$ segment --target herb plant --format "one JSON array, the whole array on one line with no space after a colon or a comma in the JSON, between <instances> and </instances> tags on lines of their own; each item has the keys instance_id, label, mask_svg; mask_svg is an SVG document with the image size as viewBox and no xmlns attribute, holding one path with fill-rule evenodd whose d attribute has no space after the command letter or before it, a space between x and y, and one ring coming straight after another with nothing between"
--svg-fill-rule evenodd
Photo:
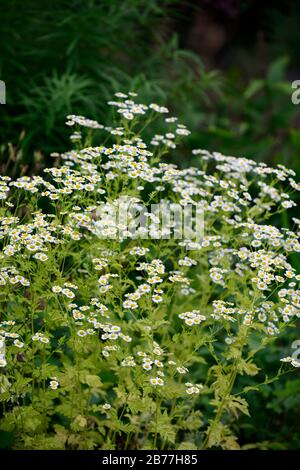
<instances>
[{"instance_id":1,"label":"herb plant","mask_svg":"<svg viewBox=\"0 0 300 470\"><path fill-rule=\"evenodd\" d=\"M256 355L275 341L282 331L293 326L300 316L300 279L289 257L299 251L299 219L293 218L294 230L274 226L271 221L295 205L292 196L300 187L294 178L295 173L281 165L271 168L265 164L199 149L193 151L198 166L182 168L167 162L168 155L190 131L175 118L167 117L168 109L153 103L148 105L138 103L135 93L116 93L116 99L108 103L115 109L113 126L107 126L81 116L69 115L66 123L72 130L73 151L53 155L54 165L44 170L44 175L14 179L1 175L1 239L0 396L2 411L0 429L13 435L12 447L18 449L239 449L239 437L234 434L235 424L241 414L250 415L246 394L251 390L259 394L262 384L270 383L300 363L295 357L278 357L278 374L267 378L256 364ZM200 207L204 216L204 235L199 241L184 231L182 238L174 236L172 221L167 224L167 234L162 227L162 214L147 213L148 223L133 230L135 216L125 225L114 210L133 209L132 215L161 201L181 207ZM152 122L160 118L162 132L145 141ZM258 378L255 387L246 381L249 376ZM95 134L102 145L92 145Z\"/></svg>"}]
</instances>

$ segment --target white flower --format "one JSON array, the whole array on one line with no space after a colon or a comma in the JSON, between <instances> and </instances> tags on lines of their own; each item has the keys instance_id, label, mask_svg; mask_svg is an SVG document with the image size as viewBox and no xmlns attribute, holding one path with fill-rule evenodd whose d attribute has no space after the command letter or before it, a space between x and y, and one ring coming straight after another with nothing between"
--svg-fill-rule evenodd
<instances>
[{"instance_id":1,"label":"white flower","mask_svg":"<svg viewBox=\"0 0 300 470\"><path fill-rule=\"evenodd\" d=\"M177 367L176 369L179 374L184 374L189 371L188 370L188 369L184 367Z\"/></svg>"},{"instance_id":2,"label":"white flower","mask_svg":"<svg viewBox=\"0 0 300 470\"><path fill-rule=\"evenodd\" d=\"M77 334L79 337L83 337L87 335L87 332L84 330L79 330L78 329Z\"/></svg>"},{"instance_id":3,"label":"white flower","mask_svg":"<svg viewBox=\"0 0 300 470\"><path fill-rule=\"evenodd\" d=\"M35 333L32 337L32 339L33 341L37 341L47 344L49 343L49 339L42 333Z\"/></svg>"},{"instance_id":4,"label":"white flower","mask_svg":"<svg viewBox=\"0 0 300 470\"><path fill-rule=\"evenodd\" d=\"M40 252L39 253L35 253L33 256L34 258L39 260L42 261L46 261L48 260L48 256L44 253Z\"/></svg>"},{"instance_id":5,"label":"white flower","mask_svg":"<svg viewBox=\"0 0 300 470\"><path fill-rule=\"evenodd\" d=\"M70 289L66 288L63 288L61 292L67 297L71 299L72 299L76 296L75 295Z\"/></svg>"},{"instance_id":6,"label":"white flower","mask_svg":"<svg viewBox=\"0 0 300 470\"><path fill-rule=\"evenodd\" d=\"M194 385L190 383L187 383L185 384L187 388L186 389L186 393L189 395L195 394L199 394L201 389L203 388L203 385L201 384L196 384Z\"/></svg>"},{"instance_id":7,"label":"white flower","mask_svg":"<svg viewBox=\"0 0 300 470\"><path fill-rule=\"evenodd\" d=\"M127 300L123 302L123 307L126 309L136 309L138 308L138 304L135 302L131 300Z\"/></svg>"},{"instance_id":8,"label":"white flower","mask_svg":"<svg viewBox=\"0 0 300 470\"><path fill-rule=\"evenodd\" d=\"M59 386L59 382L55 379L53 380L51 380L49 385L52 390L56 390Z\"/></svg>"},{"instance_id":9,"label":"white flower","mask_svg":"<svg viewBox=\"0 0 300 470\"><path fill-rule=\"evenodd\" d=\"M150 384L154 386L163 386L164 384L164 380L159 377L154 377L156 378L151 378L150 380Z\"/></svg>"},{"instance_id":10,"label":"white flower","mask_svg":"<svg viewBox=\"0 0 300 470\"><path fill-rule=\"evenodd\" d=\"M282 202L282 207L284 207L286 209L293 207L296 204L292 201L287 200Z\"/></svg>"},{"instance_id":11,"label":"white flower","mask_svg":"<svg viewBox=\"0 0 300 470\"><path fill-rule=\"evenodd\" d=\"M295 359L294 358L291 362L291 364L293 367L298 368L300 367L300 361Z\"/></svg>"},{"instance_id":12,"label":"white flower","mask_svg":"<svg viewBox=\"0 0 300 470\"><path fill-rule=\"evenodd\" d=\"M131 112L125 112L121 114L126 118L126 119L131 120L135 117L134 116Z\"/></svg>"},{"instance_id":13,"label":"white flower","mask_svg":"<svg viewBox=\"0 0 300 470\"><path fill-rule=\"evenodd\" d=\"M52 287L52 292L57 293L58 293L62 292L62 288L59 286L56 285Z\"/></svg>"},{"instance_id":14,"label":"white flower","mask_svg":"<svg viewBox=\"0 0 300 470\"><path fill-rule=\"evenodd\" d=\"M151 103L149 106L149 108L154 110L159 113L168 113L169 111L166 107L160 106L154 103Z\"/></svg>"},{"instance_id":15,"label":"white flower","mask_svg":"<svg viewBox=\"0 0 300 470\"><path fill-rule=\"evenodd\" d=\"M294 359L292 357L288 356L287 357L281 358L280 361L283 362L290 362Z\"/></svg>"},{"instance_id":16,"label":"white flower","mask_svg":"<svg viewBox=\"0 0 300 470\"><path fill-rule=\"evenodd\" d=\"M290 356L285 357L280 359L281 362L290 363L293 367L298 368L300 367L300 362L299 360L294 358Z\"/></svg>"},{"instance_id":17,"label":"white flower","mask_svg":"<svg viewBox=\"0 0 300 470\"><path fill-rule=\"evenodd\" d=\"M0 356L0 367L5 367L7 364L7 362L5 358L1 358Z\"/></svg>"}]
</instances>

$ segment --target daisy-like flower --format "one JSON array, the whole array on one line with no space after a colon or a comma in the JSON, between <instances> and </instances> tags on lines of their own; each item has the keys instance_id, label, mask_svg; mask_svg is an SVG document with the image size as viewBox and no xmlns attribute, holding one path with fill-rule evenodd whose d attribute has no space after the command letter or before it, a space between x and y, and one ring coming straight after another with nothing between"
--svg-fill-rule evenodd
<instances>
[{"instance_id":1,"label":"daisy-like flower","mask_svg":"<svg viewBox=\"0 0 300 470\"><path fill-rule=\"evenodd\" d=\"M161 295L155 294L152 297L152 301L155 303L159 303L163 301L163 297Z\"/></svg>"},{"instance_id":2,"label":"daisy-like flower","mask_svg":"<svg viewBox=\"0 0 300 470\"><path fill-rule=\"evenodd\" d=\"M0 367L6 367L7 363L6 359L2 357L0 357Z\"/></svg>"},{"instance_id":3,"label":"daisy-like flower","mask_svg":"<svg viewBox=\"0 0 300 470\"><path fill-rule=\"evenodd\" d=\"M281 358L280 361L283 362L289 363L294 359L290 356L286 356L288 357Z\"/></svg>"},{"instance_id":4,"label":"daisy-like flower","mask_svg":"<svg viewBox=\"0 0 300 470\"><path fill-rule=\"evenodd\" d=\"M48 344L49 343L49 339L42 333L36 333L32 336L32 340L35 342L41 342L45 344Z\"/></svg>"},{"instance_id":5,"label":"daisy-like flower","mask_svg":"<svg viewBox=\"0 0 300 470\"><path fill-rule=\"evenodd\" d=\"M185 367L177 367L176 369L179 374L184 374L188 372L188 369Z\"/></svg>"},{"instance_id":6,"label":"daisy-like flower","mask_svg":"<svg viewBox=\"0 0 300 470\"><path fill-rule=\"evenodd\" d=\"M62 288L59 286L56 285L52 287L52 292L57 293L58 293L62 292Z\"/></svg>"},{"instance_id":7,"label":"daisy-like flower","mask_svg":"<svg viewBox=\"0 0 300 470\"><path fill-rule=\"evenodd\" d=\"M63 288L65 289L62 289L61 293L65 295L66 297L71 299L75 298L75 294L69 289L67 288Z\"/></svg>"},{"instance_id":8,"label":"daisy-like flower","mask_svg":"<svg viewBox=\"0 0 300 470\"><path fill-rule=\"evenodd\" d=\"M56 377L52 377L50 381L49 385L52 390L56 390L59 386L59 383Z\"/></svg>"},{"instance_id":9,"label":"daisy-like flower","mask_svg":"<svg viewBox=\"0 0 300 470\"><path fill-rule=\"evenodd\" d=\"M138 308L138 304L134 301L130 300L127 300L123 302L123 305L124 309L131 309L133 310Z\"/></svg>"},{"instance_id":10,"label":"daisy-like flower","mask_svg":"<svg viewBox=\"0 0 300 470\"><path fill-rule=\"evenodd\" d=\"M128 342L128 343L132 341L132 339L129 335L125 335L121 333L119 336L120 338L126 342Z\"/></svg>"},{"instance_id":11,"label":"daisy-like flower","mask_svg":"<svg viewBox=\"0 0 300 470\"><path fill-rule=\"evenodd\" d=\"M188 395L192 395L194 394L196 395L200 393L200 391L203 387L203 385L201 384L196 384L194 385L188 382L188 383L185 384L187 388L186 387L186 392Z\"/></svg>"},{"instance_id":12,"label":"daisy-like flower","mask_svg":"<svg viewBox=\"0 0 300 470\"><path fill-rule=\"evenodd\" d=\"M84 330L79 330L78 329L77 334L79 337L83 337L87 335L87 332Z\"/></svg>"},{"instance_id":13,"label":"daisy-like flower","mask_svg":"<svg viewBox=\"0 0 300 470\"><path fill-rule=\"evenodd\" d=\"M163 386L164 384L164 380L159 377L155 377L150 379L150 384L154 386Z\"/></svg>"},{"instance_id":14,"label":"daisy-like flower","mask_svg":"<svg viewBox=\"0 0 300 470\"><path fill-rule=\"evenodd\" d=\"M184 320L185 324L189 326L198 325L203 321L206 320L206 316L200 313L200 311L196 310L192 310L194 311L182 313L178 315L179 318Z\"/></svg>"},{"instance_id":15,"label":"daisy-like flower","mask_svg":"<svg viewBox=\"0 0 300 470\"><path fill-rule=\"evenodd\" d=\"M297 359L290 356L285 357L280 359L281 362L290 363L293 367L298 368L300 367L300 360Z\"/></svg>"},{"instance_id":16,"label":"daisy-like flower","mask_svg":"<svg viewBox=\"0 0 300 470\"><path fill-rule=\"evenodd\" d=\"M284 201L283 201L281 205L282 205L283 208L287 209L292 207L296 204L292 201L288 200Z\"/></svg>"},{"instance_id":17,"label":"daisy-like flower","mask_svg":"<svg viewBox=\"0 0 300 470\"><path fill-rule=\"evenodd\" d=\"M44 253L40 252L36 253L33 255L33 259L34 258L41 261L46 261L48 260L48 256Z\"/></svg>"}]
</instances>

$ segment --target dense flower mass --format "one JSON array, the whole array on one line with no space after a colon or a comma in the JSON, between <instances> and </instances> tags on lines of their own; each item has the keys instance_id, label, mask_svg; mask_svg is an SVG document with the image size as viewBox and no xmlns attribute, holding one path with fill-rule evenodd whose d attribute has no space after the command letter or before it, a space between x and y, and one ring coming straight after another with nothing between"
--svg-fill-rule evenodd
<instances>
[{"instance_id":1,"label":"dense flower mass","mask_svg":"<svg viewBox=\"0 0 300 470\"><path fill-rule=\"evenodd\" d=\"M278 215L295 205L291 195L300 189L293 171L281 165L275 168L244 158L238 158L200 149L192 151L198 159L198 166L183 168L162 161L163 155L181 145L181 139L189 135L189 130L174 117L166 117L168 109L153 103L149 105L138 103L136 93L116 93L115 100L109 102L119 119L112 128L81 116L68 115L67 125L72 127L75 149L55 156L56 164L41 176L17 178L0 177L0 237L1 241L0 268L1 301L0 334L0 401L8 404L0 428L16 432L21 446L28 448L65 448L71 443L72 448L127 448L130 438L139 448L176 447L184 439L197 448L208 447L236 448L239 444L222 418L225 413L248 413L246 399L230 394L238 374L257 375L252 344L259 350L284 329L295 324L300 316L300 274L296 272L290 255L300 252L300 220L293 219L294 229L277 227ZM190 230L178 231L168 211L172 204L182 209L198 207L204 215L204 235L196 240ZM146 140L142 131L158 116L162 118L161 132ZM203 404L209 399L216 412L214 421L200 415ZM161 211L143 213L137 224L137 214L152 204L160 205ZM299 362L289 357L281 359L282 367L299 367ZM92 146L91 131L102 135L103 146ZM61 415L61 423L52 425L52 417ZM130 209L126 221L123 214Z\"/></svg>"}]
</instances>

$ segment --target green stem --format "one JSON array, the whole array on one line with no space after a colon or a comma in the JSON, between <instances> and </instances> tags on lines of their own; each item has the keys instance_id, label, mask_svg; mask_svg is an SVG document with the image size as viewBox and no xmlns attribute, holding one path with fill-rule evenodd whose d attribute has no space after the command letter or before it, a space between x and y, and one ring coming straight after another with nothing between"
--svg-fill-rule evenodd
<instances>
[{"instance_id":1,"label":"green stem","mask_svg":"<svg viewBox=\"0 0 300 470\"><path fill-rule=\"evenodd\" d=\"M223 397L219 405L215 416L213 420L208 429L206 437L203 443L202 450L205 450L209 446L209 442L211 434L215 427L219 424L222 417L224 408L227 402L230 395L236 379L238 371L238 365L239 361L242 357L244 345L246 344L248 332L248 328L243 325L240 329L239 333L240 343L240 349L239 355L235 360L232 366L229 376L228 385L225 392ZM253 306L255 302L255 298L253 304Z\"/></svg>"},{"instance_id":2,"label":"green stem","mask_svg":"<svg viewBox=\"0 0 300 470\"><path fill-rule=\"evenodd\" d=\"M156 450L157 446L157 442L158 428L158 414L160 407L161 401L159 400L157 400L156 405L156 409L155 426L155 432L153 444L153 450Z\"/></svg>"},{"instance_id":3,"label":"green stem","mask_svg":"<svg viewBox=\"0 0 300 470\"><path fill-rule=\"evenodd\" d=\"M220 403L215 417L209 428L205 439L202 448L202 450L204 450L209 446L209 442L211 434L214 429L219 423L222 417L224 407L230 395L236 379L237 373L237 371L236 362L235 362L232 369L229 377L228 386L224 395Z\"/></svg>"}]
</instances>

